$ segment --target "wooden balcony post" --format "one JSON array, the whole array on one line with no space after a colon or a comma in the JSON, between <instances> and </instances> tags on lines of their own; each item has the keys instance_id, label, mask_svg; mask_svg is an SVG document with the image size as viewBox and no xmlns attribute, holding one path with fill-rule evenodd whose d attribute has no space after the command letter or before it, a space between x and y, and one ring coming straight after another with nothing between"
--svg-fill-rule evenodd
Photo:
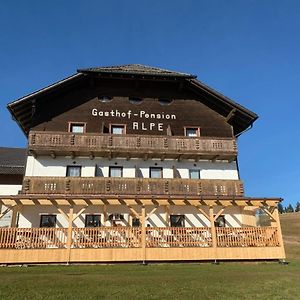
<instances>
[{"instance_id":1,"label":"wooden balcony post","mask_svg":"<svg viewBox=\"0 0 300 300\"><path fill-rule=\"evenodd\" d=\"M68 217L68 224L67 241L67 263L71 262L70 261L70 258L72 242L72 231L73 217L73 213L74 211L73 206L70 206Z\"/></svg>"},{"instance_id":2,"label":"wooden balcony post","mask_svg":"<svg viewBox=\"0 0 300 300\"><path fill-rule=\"evenodd\" d=\"M278 237L279 244L282 250L282 253L283 257L281 258L285 258L286 256L284 246L282 234L280 221L278 211L278 207L275 207L273 214L273 216L276 221L276 225L277 229Z\"/></svg>"},{"instance_id":3,"label":"wooden balcony post","mask_svg":"<svg viewBox=\"0 0 300 300\"><path fill-rule=\"evenodd\" d=\"M11 223L11 227L17 227L18 215L20 207L17 205L13 207L12 210L12 216Z\"/></svg>"},{"instance_id":4,"label":"wooden balcony post","mask_svg":"<svg viewBox=\"0 0 300 300\"><path fill-rule=\"evenodd\" d=\"M209 210L209 214L211 226L212 245L213 249L216 249L217 247L217 238L215 224L214 214L213 210L213 206L210 206Z\"/></svg>"},{"instance_id":5,"label":"wooden balcony post","mask_svg":"<svg viewBox=\"0 0 300 300\"><path fill-rule=\"evenodd\" d=\"M141 237L142 255L142 259L144 265L146 261L146 225L145 227L146 215L145 206L142 206L141 215Z\"/></svg>"}]
</instances>

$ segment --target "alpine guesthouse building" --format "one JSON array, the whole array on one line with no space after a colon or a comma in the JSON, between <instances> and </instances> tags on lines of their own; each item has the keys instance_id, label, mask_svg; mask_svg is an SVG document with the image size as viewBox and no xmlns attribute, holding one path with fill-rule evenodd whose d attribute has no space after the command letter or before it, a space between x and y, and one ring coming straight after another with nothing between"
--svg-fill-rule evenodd
<instances>
[{"instance_id":1,"label":"alpine guesthouse building","mask_svg":"<svg viewBox=\"0 0 300 300\"><path fill-rule=\"evenodd\" d=\"M194 75L140 65L119 66L81 69L76 74L8 104L8 109L28 139L27 161L21 189L18 193L0 196L1 205L6 207L0 215L2 219L8 212L12 214L10 228L0 228L0 263L52 263L172 261L285 259L285 255L277 207L280 198L247 197L244 193L244 186L239 174L237 159L237 137L250 127L257 118L256 114L231 100L197 80ZM257 217L262 211L267 219L262 225Z\"/></svg>"}]
</instances>

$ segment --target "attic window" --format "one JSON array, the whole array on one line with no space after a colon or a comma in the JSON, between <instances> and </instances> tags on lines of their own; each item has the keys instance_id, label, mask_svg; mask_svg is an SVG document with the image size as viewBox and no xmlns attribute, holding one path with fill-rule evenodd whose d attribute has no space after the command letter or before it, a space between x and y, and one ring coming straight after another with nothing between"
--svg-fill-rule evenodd
<instances>
[{"instance_id":1,"label":"attic window","mask_svg":"<svg viewBox=\"0 0 300 300\"><path fill-rule=\"evenodd\" d=\"M110 102L112 99L112 97L105 95L101 95L103 96L98 96L98 99L102 102Z\"/></svg>"},{"instance_id":2,"label":"attic window","mask_svg":"<svg viewBox=\"0 0 300 300\"><path fill-rule=\"evenodd\" d=\"M158 102L162 105L170 105L172 103L173 99L163 98L159 99Z\"/></svg>"},{"instance_id":3,"label":"attic window","mask_svg":"<svg viewBox=\"0 0 300 300\"><path fill-rule=\"evenodd\" d=\"M138 104L142 102L143 100L143 99L135 97L129 97L129 102L133 104Z\"/></svg>"}]
</instances>

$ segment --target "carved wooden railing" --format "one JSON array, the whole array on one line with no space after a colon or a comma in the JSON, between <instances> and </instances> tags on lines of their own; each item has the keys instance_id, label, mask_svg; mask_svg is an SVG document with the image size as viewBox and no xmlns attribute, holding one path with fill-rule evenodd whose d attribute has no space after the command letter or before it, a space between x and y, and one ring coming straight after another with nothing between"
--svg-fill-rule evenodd
<instances>
[{"instance_id":1,"label":"carved wooden railing","mask_svg":"<svg viewBox=\"0 0 300 300\"><path fill-rule=\"evenodd\" d=\"M71 248L142 248L142 231L141 227L100 227L96 228L72 228ZM68 232L68 228L0 228L0 249L50 249L67 248ZM196 247L212 247L211 227L193 227L189 228L169 227L146 227L146 248ZM257 228L216 228L217 243L217 247L280 247L277 228L273 227L259 227Z\"/></svg>"},{"instance_id":2,"label":"carved wooden railing","mask_svg":"<svg viewBox=\"0 0 300 300\"><path fill-rule=\"evenodd\" d=\"M67 236L67 228L0 228L0 249L34 249L57 248L66 248Z\"/></svg>"},{"instance_id":3,"label":"carved wooden railing","mask_svg":"<svg viewBox=\"0 0 300 300\"><path fill-rule=\"evenodd\" d=\"M257 228L251 227L253 228L216 228L217 236L217 246L220 247L275 247L280 245L278 235L278 231L276 227L255 227Z\"/></svg>"},{"instance_id":4,"label":"carved wooden railing","mask_svg":"<svg viewBox=\"0 0 300 300\"><path fill-rule=\"evenodd\" d=\"M132 248L141 247L141 229L137 227L101 227L95 228L73 228L73 240L72 247L75 248Z\"/></svg>"},{"instance_id":5,"label":"carved wooden railing","mask_svg":"<svg viewBox=\"0 0 300 300\"><path fill-rule=\"evenodd\" d=\"M87 153L92 153L101 155L107 153L115 152L132 156L149 154L152 156L160 155L171 156L183 154L195 155L199 156L204 155L213 157L219 155L224 158L229 158L237 155L237 146L235 138L188 137L180 136L122 135L79 133L55 132L48 132L32 131L29 135L29 150L38 153L49 153L52 151L59 152Z\"/></svg>"},{"instance_id":6,"label":"carved wooden railing","mask_svg":"<svg viewBox=\"0 0 300 300\"><path fill-rule=\"evenodd\" d=\"M198 227L187 228L179 227L151 227L146 229L146 247L208 247L212 247L211 229L207 227L200 228Z\"/></svg>"},{"instance_id":7,"label":"carved wooden railing","mask_svg":"<svg viewBox=\"0 0 300 300\"><path fill-rule=\"evenodd\" d=\"M124 178L90 177L25 177L22 192L24 194L81 194L106 195L127 195L176 196L205 196L209 195L220 196L243 196L244 192L242 182L238 180L211 180L205 179L201 180L189 179L160 179L138 178Z\"/></svg>"}]
</instances>

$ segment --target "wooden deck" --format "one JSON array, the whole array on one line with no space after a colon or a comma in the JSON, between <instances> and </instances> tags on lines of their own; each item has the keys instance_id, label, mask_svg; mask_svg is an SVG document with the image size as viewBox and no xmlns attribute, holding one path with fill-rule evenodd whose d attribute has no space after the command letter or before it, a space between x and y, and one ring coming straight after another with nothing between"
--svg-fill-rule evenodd
<instances>
[{"instance_id":1,"label":"wooden deck","mask_svg":"<svg viewBox=\"0 0 300 300\"><path fill-rule=\"evenodd\" d=\"M128 159L132 157L137 157L145 159L152 158L159 158L163 159L167 158L184 159L196 159L227 160L231 161L235 159L237 155L237 146L235 138L208 138L204 137L190 138L182 136L121 135L80 133L50 132L32 131L29 135L29 142L28 149L34 155L52 155L53 158L57 155L69 155L73 156L84 155L92 157L97 156L110 158L115 157L123 157Z\"/></svg>"},{"instance_id":2,"label":"wooden deck","mask_svg":"<svg viewBox=\"0 0 300 300\"><path fill-rule=\"evenodd\" d=\"M0 228L0 263L56 263L79 262L107 262L142 261L208 260L271 259L281 259L285 258L283 246L280 241L279 233L276 227L246 228L216 228L217 245L214 247L211 227L188 228L168 227L158 228L154 227L146 228L144 236L142 227L99 227L97 228L59 228Z\"/></svg>"},{"instance_id":3,"label":"wooden deck","mask_svg":"<svg viewBox=\"0 0 300 300\"><path fill-rule=\"evenodd\" d=\"M153 197L158 196L167 196L171 197L182 196L186 197L205 196L244 196L243 181L235 180L215 180L175 179L123 178L88 177L24 177L22 193L25 194L70 194L74 195L83 194L90 195L94 194L104 196L117 195L121 196L125 195Z\"/></svg>"}]
</instances>

